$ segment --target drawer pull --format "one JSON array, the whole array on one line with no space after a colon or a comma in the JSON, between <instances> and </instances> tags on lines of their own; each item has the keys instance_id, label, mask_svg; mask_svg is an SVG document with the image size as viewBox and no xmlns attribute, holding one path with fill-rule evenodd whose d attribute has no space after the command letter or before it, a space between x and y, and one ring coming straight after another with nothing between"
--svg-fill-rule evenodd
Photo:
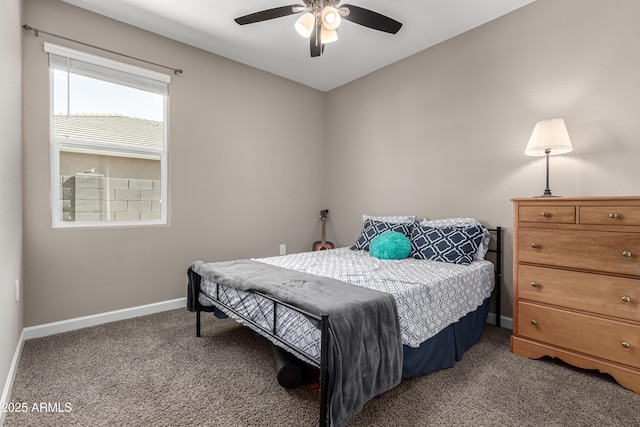
<instances>
[{"instance_id":1,"label":"drawer pull","mask_svg":"<svg viewBox=\"0 0 640 427\"><path fill-rule=\"evenodd\" d=\"M618 217L620 216L616 213L610 213L609 216L609 218L616 219L620 218Z\"/></svg>"},{"instance_id":2,"label":"drawer pull","mask_svg":"<svg viewBox=\"0 0 640 427\"><path fill-rule=\"evenodd\" d=\"M625 257L632 257L632 253L630 251L626 251L626 250L622 252L622 255Z\"/></svg>"},{"instance_id":3,"label":"drawer pull","mask_svg":"<svg viewBox=\"0 0 640 427\"><path fill-rule=\"evenodd\" d=\"M537 282L533 281L531 284L532 287L537 288L539 285Z\"/></svg>"},{"instance_id":4,"label":"drawer pull","mask_svg":"<svg viewBox=\"0 0 640 427\"><path fill-rule=\"evenodd\" d=\"M623 302L628 303L632 300L631 299L630 297L625 295L626 296L622 296L622 298L621 298Z\"/></svg>"},{"instance_id":5,"label":"drawer pull","mask_svg":"<svg viewBox=\"0 0 640 427\"><path fill-rule=\"evenodd\" d=\"M531 320L531 324L535 326L539 325L538 324L538 321L534 319L535 320Z\"/></svg>"},{"instance_id":6,"label":"drawer pull","mask_svg":"<svg viewBox=\"0 0 640 427\"><path fill-rule=\"evenodd\" d=\"M544 211L541 214L541 216L545 217L549 217L552 215L548 212Z\"/></svg>"},{"instance_id":7,"label":"drawer pull","mask_svg":"<svg viewBox=\"0 0 640 427\"><path fill-rule=\"evenodd\" d=\"M535 249L539 248L539 245L538 244L534 242L534 243L531 244L531 247Z\"/></svg>"},{"instance_id":8,"label":"drawer pull","mask_svg":"<svg viewBox=\"0 0 640 427\"><path fill-rule=\"evenodd\" d=\"M622 345L625 349L627 349L631 348L631 346L629 342L624 341L623 340Z\"/></svg>"}]
</instances>

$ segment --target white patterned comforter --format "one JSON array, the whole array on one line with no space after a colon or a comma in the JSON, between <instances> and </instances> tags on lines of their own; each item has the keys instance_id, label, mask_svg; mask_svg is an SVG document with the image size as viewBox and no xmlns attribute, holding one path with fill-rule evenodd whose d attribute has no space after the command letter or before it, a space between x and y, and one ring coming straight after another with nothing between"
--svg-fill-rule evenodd
<instances>
[{"instance_id":1,"label":"white patterned comforter","mask_svg":"<svg viewBox=\"0 0 640 427\"><path fill-rule=\"evenodd\" d=\"M470 312L475 310L490 296L494 286L494 265L488 261L476 261L467 266L433 261L412 259L394 260L381 260L371 256L368 251L355 251L347 248L254 259L269 264L321 276L329 277L357 285L389 293L394 296L398 309L403 344L416 347L449 325L454 323ZM320 354L320 331L304 316L285 307L279 306L276 321L277 335L304 351L317 360ZM268 329L273 327L273 302L256 295L226 287L220 285L219 294L220 300L253 319L257 323ZM198 299L202 305L215 305L229 316L242 323L242 319L219 306L201 293ZM216 284L203 278L200 291L216 296Z\"/></svg>"}]
</instances>

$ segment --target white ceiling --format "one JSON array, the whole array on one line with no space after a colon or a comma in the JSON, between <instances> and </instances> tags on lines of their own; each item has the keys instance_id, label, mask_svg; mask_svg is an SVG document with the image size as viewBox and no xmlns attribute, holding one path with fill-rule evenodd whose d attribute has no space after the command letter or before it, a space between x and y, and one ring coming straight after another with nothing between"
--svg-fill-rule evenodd
<instances>
[{"instance_id":1,"label":"white ceiling","mask_svg":"<svg viewBox=\"0 0 640 427\"><path fill-rule=\"evenodd\" d=\"M346 21L338 28L339 41L326 45L322 57L310 58L309 41L298 35L293 26L299 14L243 26L236 24L234 18L266 9L303 2L294 0L62 0L69 3L115 19L289 79L322 91L328 91L494 19L530 3L535 0L347 0L343 2L366 8L400 21L404 25L396 35L387 34ZM182 64L170 64L177 67Z\"/></svg>"}]
</instances>

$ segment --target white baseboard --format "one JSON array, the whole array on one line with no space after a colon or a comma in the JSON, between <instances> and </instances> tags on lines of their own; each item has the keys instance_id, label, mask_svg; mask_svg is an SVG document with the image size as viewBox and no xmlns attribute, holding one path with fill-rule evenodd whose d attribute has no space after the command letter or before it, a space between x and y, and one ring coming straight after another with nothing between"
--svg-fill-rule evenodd
<instances>
[{"instance_id":1,"label":"white baseboard","mask_svg":"<svg viewBox=\"0 0 640 427\"><path fill-rule=\"evenodd\" d=\"M25 340L34 338L38 338L107 323L146 315L179 308L186 308L186 297L155 303L92 315L81 317L24 328L23 333Z\"/></svg>"},{"instance_id":2,"label":"white baseboard","mask_svg":"<svg viewBox=\"0 0 640 427\"><path fill-rule=\"evenodd\" d=\"M16 347L13 359L7 377L0 402L8 402L10 397L17 369L25 340L34 338L38 338L56 334L112 322L180 308L186 308L186 297L155 303L87 316L30 327L23 328ZM5 413L0 411L0 426L4 424Z\"/></svg>"},{"instance_id":3,"label":"white baseboard","mask_svg":"<svg viewBox=\"0 0 640 427\"><path fill-rule=\"evenodd\" d=\"M23 347L24 339L24 328L19 338L10 367L4 387L0 403L5 402L9 402L10 397L18 365L20 360ZM4 425L4 420L6 412L0 410L0 426Z\"/></svg>"},{"instance_id":4,"label":"white baseboard","mask_svg":"<svg viewBox=\"0 0 640 427\"><path fill-rule=\"evenodd\" d=\"M107 323L146 315L164 311L186 307L186 297L155 303L87 316L30 327L24 328L20 338L24 340L43 337L56 334ZM512 318L501 316L501 327L509 329L512 329ZM495 324L495 313L488 313L487 323ZM18 345L22 346L22 340Z\"/></svg>"},{"instance_id":5,"label":"white baseboard","mask_svg":"<svg viewBox=\"0 0 640 427\"><path fill-rule=\"evenodd\" d=\"M513 319L509 317L501 316L500 317L501 322L500 327L513 330ZM487 323L494 325L495 325L496 321L496 316L495 314L490 312L487 319Z\"/></svg>"}]
</instances>

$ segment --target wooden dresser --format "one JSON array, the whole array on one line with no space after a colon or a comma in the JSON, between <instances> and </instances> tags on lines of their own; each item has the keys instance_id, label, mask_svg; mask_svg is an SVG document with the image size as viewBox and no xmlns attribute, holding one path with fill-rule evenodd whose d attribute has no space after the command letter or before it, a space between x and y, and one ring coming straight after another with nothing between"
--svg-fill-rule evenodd
<instances>
[{"instance_id":1,"label":"wooden dresser","mask_svg":"<svg viewBox=\"0 0 640 427\"><path fill-rule=\"evenodd\" d=\"M572 365L609 374L621 385L640 394L640 201L640 197L532 198L514 199L514 308L511 352L531 359L546 356L557 357Z\"/></svg>"}]
</instances>

